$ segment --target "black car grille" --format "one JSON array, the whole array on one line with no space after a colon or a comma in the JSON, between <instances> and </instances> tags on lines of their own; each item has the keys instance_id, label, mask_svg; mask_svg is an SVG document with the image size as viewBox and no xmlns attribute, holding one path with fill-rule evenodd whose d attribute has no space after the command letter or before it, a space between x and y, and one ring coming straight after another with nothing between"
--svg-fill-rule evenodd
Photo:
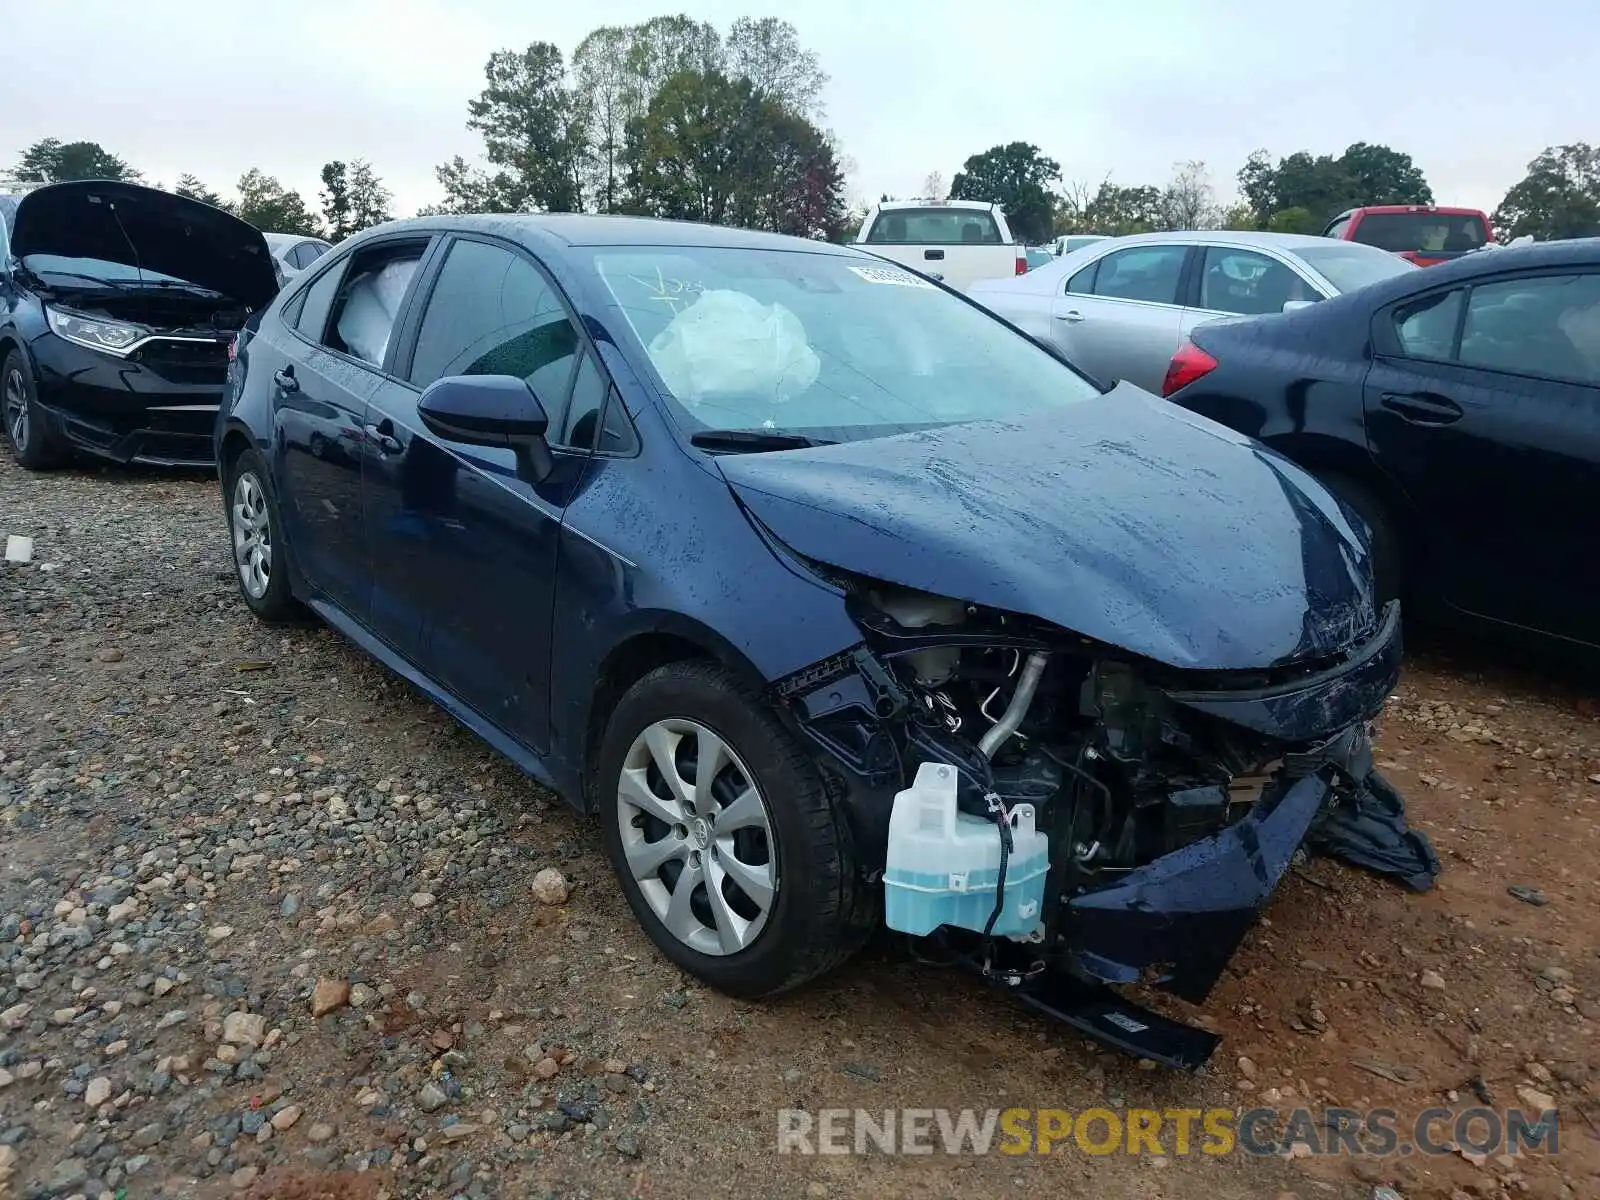
<instances>
[{"instance_id":1,"label":"black car grille","mask_svg":"<svg viewBox=\"0 0 1600 1200\"><path fill-rule=\"evenodd\" d=\"M186 384L214 384L220 387L225 381L228 361L226 341L186 341L155 339L147 343L129 356L130 360L175 383Z\"/></svg>"}]
</instances>

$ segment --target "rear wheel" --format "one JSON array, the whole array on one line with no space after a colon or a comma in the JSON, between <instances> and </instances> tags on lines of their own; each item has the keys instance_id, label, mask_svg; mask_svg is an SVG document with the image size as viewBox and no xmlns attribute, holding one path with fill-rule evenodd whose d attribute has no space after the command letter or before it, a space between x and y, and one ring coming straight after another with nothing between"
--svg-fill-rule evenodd
<instances>
[{"instance_id":1,"label":"rear wheel","mask_svg":"<svg viewBox=\"0 0 1600 1200\"><path fill-rule=\"evenodd\" d=\"M31 370L20 352L13 350L0 367L0 425L19 465L35 471L52 465L61 459L61 449L46 426L44 415L38 404Z\"/></svg>"},{"instance_id":2,"label":"rear wheel","mask_svg":"<svg viewBox=\"0 0 1600 1200\"><path fill-rule=\"evenodd\" d=\"M606 851L636 917L663 953L681 968L732 996L759 997L792 988L842 963L864 943L871 926L870 893L859 875L847 828L808 752L778 720L761 695L715 664L685 661L658 668L627 691L609 722L599 760L602 832Z\"/></svg>"},{"instance_id":3,"label":"rear wheel","mask_svg":"<svg viewBox=\"0 0 1600 1200\"><path fill-rule=\"evenodd\" d=\"M1331 472L1318 474L1320 481L1357 513L1368 526L1377 600L1380 607L1401 596L1405 585L1400 538L1387 508L1371 490L1347 476Z\"/></svg>"},{"instance_id":4,"label":"rear wheel","mask_svg":"<svg viewBox=\"0 0 1600 1200\"><path fill-rule=\"evenodd\" d=\"M225 484L231 545L241 595L254 614L265 621L273 623L290 621L301 615L301 608L292 595L288 576L286 548L282 545L278 505L264 464L255 450L246 450L228 465Z\"/></svg>"}]
</instances>

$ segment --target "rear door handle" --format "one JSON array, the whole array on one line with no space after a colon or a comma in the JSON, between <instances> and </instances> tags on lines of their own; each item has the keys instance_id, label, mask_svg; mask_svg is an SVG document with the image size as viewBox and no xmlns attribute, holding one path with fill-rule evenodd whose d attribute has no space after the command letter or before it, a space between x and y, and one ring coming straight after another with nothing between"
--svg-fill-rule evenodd
<instances>
[{"instance_id":1,"label":"rear door handle","mask_svg":"<svg viewBox=\"0 0 1600 1200\"><path fill-rule=\"evenodd\" d=\"M403 450L403 446L392 434L393 424L386 418L381 425L368 424L364 425L364 432L370 441L377 446L381 453L388 454L398 454Z\"/></svg>"},{"instance_id":2,"label":"rear door handle","mask_svg":"<svg viewBox=\"0 0 1600 1200\"><path fill-rule=\"evenodd\" d=\"M1464 415L1464 411L1459 404L1447 397L1436 393L1382 393L1381 404L1412 424L1441 425L1453 423Z\"/></svg>"},{"instance_id":3,"label":"rear door handle","mask_svg":"<svg viewBox=\"0 0 1600 1200\"><path fill-rule=\"evenodd\" d=\"M1071 323L1081 322L1084 318L1082 313L1075 309L1055 314L1055 318L1060 321Z\"/></svg>"},{"instance_id":4,"label":"rear door handle","mask_svg":"<svg viewBox=\"0 0 1600 1200\"><path fill-rule=\"evenodd\" d=\"M942 249L925 249L924 254L925 260L942 261L945 257L945 251Z\"/></svg>"},{"instance_id":5,"label":"rear door handle","mask_svg":"<svg viewBox=\"0 0 1600 1200\"><path fill-rule=\"evenodd\" d=\"M285 392L295 392L300 389L291 367L276 370L273 379L278 388Z\"/></svg>"}]
</instances>

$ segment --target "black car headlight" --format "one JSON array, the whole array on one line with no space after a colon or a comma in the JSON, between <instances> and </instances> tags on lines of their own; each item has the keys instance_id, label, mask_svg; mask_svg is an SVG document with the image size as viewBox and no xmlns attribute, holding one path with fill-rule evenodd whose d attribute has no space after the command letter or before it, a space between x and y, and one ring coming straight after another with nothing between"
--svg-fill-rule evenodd
<instances>
[{"instance_id":1,"label":"black car headlight","mask_svg":"<svg viewBox=\"0 0 1600 1200\"><path fill-rule=\"evenodd\" d=\"M89 316L47 304L46 313L51 330L62 339L84 347L121 357L125 356L152 332L146 327L130 323Z\"/></svg>"}]
</instances>

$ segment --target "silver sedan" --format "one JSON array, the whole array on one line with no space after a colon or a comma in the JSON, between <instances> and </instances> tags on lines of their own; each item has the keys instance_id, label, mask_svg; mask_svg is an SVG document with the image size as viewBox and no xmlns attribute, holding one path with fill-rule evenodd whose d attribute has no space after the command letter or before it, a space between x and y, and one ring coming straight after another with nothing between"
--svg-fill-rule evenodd
<instances>
[{"instance_id":1,"label":"silver sedan","mask_svg":"<svg viewBox=\"0 0 1600 1200\"><path fill-rule=\"evenodd\" d=\"M978 281L966 289L971 298L1041 340L1053 343L1084 371L1106 383L1125 380L1158 395L1173 355L1195 324L1219 318L1270 314L1311 303L1417 267L1400 257L1366 245L1313 236L1246 231L1164 232L1108 239L1065 254L1052 263L1016 277Z\"/></svg>"}]
</instances>

